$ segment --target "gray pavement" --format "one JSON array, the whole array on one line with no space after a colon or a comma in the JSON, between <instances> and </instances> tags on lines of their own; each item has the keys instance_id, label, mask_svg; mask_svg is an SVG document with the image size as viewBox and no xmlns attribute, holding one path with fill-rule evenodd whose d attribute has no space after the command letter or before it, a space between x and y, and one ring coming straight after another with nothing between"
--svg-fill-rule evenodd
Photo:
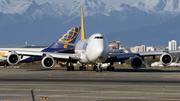
<instances>
[{"instance_id":1,"label":"gray pavement","mask_svg":"<svg viewBox=\"0 0 180 101\"><path fill-rule=\"evenodd\" d=\"M102 73L97 73L89 69L86 71L78 71L78 68L75 68L75 71L66 71L66 68L45 69L40 67L34 68L36 67L28 68L0 68L0 101L32 101L31 93L31 89L33 89L35 96L35 101L46 101L40 97L45 96L49 97L48 101L146 101L164 101L180 100L180 70L174 70L144 69L137 70L133 69L117 69L113 72L104 70Z\"/></svg>"}]
</instances>

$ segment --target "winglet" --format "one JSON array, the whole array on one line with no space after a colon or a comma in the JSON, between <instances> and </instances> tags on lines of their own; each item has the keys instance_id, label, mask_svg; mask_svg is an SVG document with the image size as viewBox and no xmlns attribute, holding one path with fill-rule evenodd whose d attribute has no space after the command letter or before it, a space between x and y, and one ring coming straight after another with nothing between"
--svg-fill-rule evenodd
<instances>
[{"instance_id":1,"label":"winglet","mask_svg":"<svg viewBox=\"0 0 180 101\"><path fill-rule=\"evenodd\" d=\"M83 13L83 8L81 6L81 40L85 40L86 38L84 26L84 21L83 16L84 18Z\"/></svg>"}]
</instances>

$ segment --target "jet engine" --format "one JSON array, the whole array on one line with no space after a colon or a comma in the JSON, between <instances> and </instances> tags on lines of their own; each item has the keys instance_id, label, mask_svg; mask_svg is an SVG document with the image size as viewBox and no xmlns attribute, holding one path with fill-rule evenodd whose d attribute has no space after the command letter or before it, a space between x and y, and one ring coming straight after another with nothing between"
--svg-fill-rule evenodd
<instances>
[{"instance_id":1,"label":"jet engine","mask_svg":"<svg viewBox=\"0 0 180 101\"><path fill-rule=\"evenodd\" d=\"M143 62L142 58L138 56L134 56L131 60L131 66L134 68L141 68L143 64Z\"/></svg>"},{"instance_id":2,"label":"jet engine","mask_svg":"<svg viewBox=\"0 0 180 101\"><path fill-rule=\"evenodd\" d=\"M15 65L19 63L20 59L18 54L14 52L12 53L9 55L8 54L7 61L10 65Z\"/></svg>"},{"instance_id":3,"label":"jet engine","mask_svg":"<svg viewBox=\"0 0 180 101\"><path fill-rule=\"evenodd\" d=\"M168 53L163 53L160 58L161 63L162 63L166 65L171 63L173 59L171 55Z\"/></svg>"},{"instance_id":4,"label":"jet engine","mask_svg":"<svg viewBox=\"0 0 180 101\"><path fill-rule=\"evenodd\" d=\"M54 65L54 58L52 56L48 55L49 56L45 56L42 60L42 64L44 68L52 68Z\"/></svg>"}]
</instances>

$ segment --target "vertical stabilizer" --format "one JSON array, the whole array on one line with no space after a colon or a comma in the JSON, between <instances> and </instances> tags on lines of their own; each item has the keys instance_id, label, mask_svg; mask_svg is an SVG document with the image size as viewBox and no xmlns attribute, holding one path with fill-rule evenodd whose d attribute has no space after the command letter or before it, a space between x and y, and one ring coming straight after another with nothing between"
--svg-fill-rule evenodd
<instances>
[{"instance_id":1,"label":"vertical stabilizer","mask_svg":"<svg viewBox=\"0 0 180 101\"><path fill-rule=\"evenodd\" d=\"M71 43L75 43L77 37L80 31L81 27L72 27L71 29L67 31L67 33L62 36L62 37L57 40L57 42L60 41L58 42ZM56 50L56 51L59 50L60 51L61 50L65 50L73 48L74 47L62 44L57 43L53 43L52 45L42 51L48 52L52 52Z\"/></svg>"},{"instance_id":2,"label":"vertical stabilizer","mask_svg":"<svg viewBox=\"0 0 180 101\"><path fill-rule=\"evenodd\" d=\"M84 26L84 21L83 16L84 18L83 13L83 8L81 6L81 40L87 39L86 38Z\"/></svg>"}]
</instances>

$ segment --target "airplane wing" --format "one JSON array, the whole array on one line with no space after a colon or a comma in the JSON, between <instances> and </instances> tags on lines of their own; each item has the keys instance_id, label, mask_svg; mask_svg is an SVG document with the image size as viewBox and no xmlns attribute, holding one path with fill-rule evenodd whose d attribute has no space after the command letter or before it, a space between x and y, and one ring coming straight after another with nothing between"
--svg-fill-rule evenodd
<instances>
[{"instance_id":1,"label":"airplane wing","mask_svg":"<svg viewBox=\"0 0 180 101\"><path fill-rule=\"evenodd\" d=\"M80 54L72 54L60 53L46 52L41 52L27 51L16 51L17 54L23 56L33 56L37 57L35 56L39 57L48 56L48 55L54 58L61 59L70 59L68 58L79 60L80 58Z\"/></svg>"},{"instance_id":2,"label":"airplane wing","mask_svg":"<svg viewBox=\"0 0 180 101\"><path fill-rule=\"evenodd\" d=\"M137 54L131 53L121 53L117 54L109 54L109 58L113 58L122 59L127 59L127 58L135 56Z\"/></svg>"},{"instance_id":3,"label":"airplane wing","mask_svg":"<svg viewBox=\"0 0 180 101\"><path fill-rule=\"evenodd\" d=\"M77 54L60 53L46 52L30 51L18 50L14 51L10 50L0 50L1 51L0 53L4 53L1 55L0 56L7 57L7 62L11 65L17 65L15 64L19 63L21 57L22 58L24 56L31 56L35 58L37 57L41 57L43 58L42 63L42 65L46 68L51 68L53 65L54 67L55 59L62 60L69 60L73 61L71 60L75 61L73 60L77 61L81 59L80 58L81 54Z\"/></svg>"},{"instance_id":4,"label":"airplane wing","mask_svg":"<svg viewBox=\"0 0 180 101\"><path fill-rule=\"evenodd\" d=\"M162 55L164 53L170 53L170 51L154 51L150 52L140 52L135 54L138 54L143 57L147 56L151 56Z\"/></svg>"},{"instance_id":5,"label":"airplane wing","mask_svg":"<svg viewBox=\"0 0 180 101\"><path fill-rule=\"evenodd\" d=\"M144 62L143 61L144 57L153 56L153 58L156 56L160 56L160 60L162 64L167 65L171 63L173 59L171 55L169 54L172 53L180 53L180 51L154 51L150 52L144 52L128 53L123 53L113 54L109 54L109 59L105 62L111 62L122 61L127 59L131 59L131 66L135 68L140 68Z\"/></svg>"},{"instance_id":6,"label":"airplane wing","mask_svg":"<svg viewBox=\"0 0 180 101\"><path fill-rule=\"evenodd\" d=\"M162 55L164 53L176 53L180 52L180 51L153 51L151 52L142 52L128 53L121 53L113 54L109 54L109 57L113 58L122 59L126 59L132 57L134 57L136 55L142 57L151 56L155 56Z\"/></svg>"}]
</instances>

